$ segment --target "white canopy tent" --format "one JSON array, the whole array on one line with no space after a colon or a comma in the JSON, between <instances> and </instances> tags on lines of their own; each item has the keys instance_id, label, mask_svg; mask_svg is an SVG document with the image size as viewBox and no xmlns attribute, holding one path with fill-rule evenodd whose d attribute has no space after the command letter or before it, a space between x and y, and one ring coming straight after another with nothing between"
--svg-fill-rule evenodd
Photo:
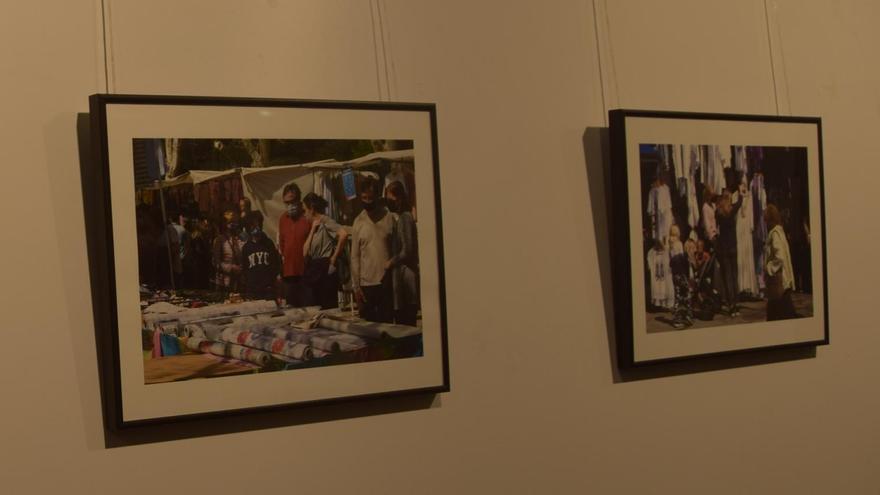
<instances>
[{"instance_id":1,"label":"white canopy tent","mask_svg":"<svg viewBox=\"0 0 880 495\"><path fill-rule=\"evenodd\" d=\"M410 150L402 150L375 152L361 157L346 161L327 160L309 163L258 168L240 168L245 196L251 200L252 206L264 215L264 230L270 239L277 239L277 228L280 218L284 213L286 208L282 200L282 193L284 186L292 182L297 184L304 195L314 190L316 173L324 171L339 171L349 168L356 170L375 165L384 161L393 162L414 162L414 151Z\"/></svg>"},{"instance_id":2,"label":"white canopy tent","mask_svg":"<svg viewBox=\"0 0 880 495\"><path fill-rule=\"evenodd\" d=\"M192 170L178 176L162 181L158 181L152 185L143 189L156 190L160 188L165 189L172 187L183 185L193 185L233 175L239 173L237 168L222 171Z\"/></svg>"},{"instance_id":3,"label":"white canopy tent","mask_svg":"<svg viewBox=\"0 0 880 495\"><path fill-rule=\"evenodd\" d=\"M282 200L283 187L291 182L297 184L304 195L315 190L315 174L324 171L339 171L349 168L357 170L384 162L414 162L414 151L410 150L400 150L375 152L347 161L325 160L307 163L254 168L235 168L222 171L192 170L173 178L159 182L146 188L154 190L186 185L195 185L237 174L241 176L244 196L250 200L253 208L260 211L264 216L264 230L271 239L277 239L277 228L279 220L286 208Z\"/></svg>"}]
</instances>

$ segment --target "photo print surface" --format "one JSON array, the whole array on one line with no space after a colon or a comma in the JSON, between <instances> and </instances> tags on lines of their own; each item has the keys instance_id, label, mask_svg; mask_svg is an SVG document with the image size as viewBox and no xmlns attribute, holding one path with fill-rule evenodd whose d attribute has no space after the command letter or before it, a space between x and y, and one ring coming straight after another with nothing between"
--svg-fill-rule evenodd
<instances>
[{"instance_id":1,"label":"photo print surface","mask_svg":"<svg viewBox=\"0 0 880 495\"><path fill-rule=\"evenodd\" d=\"M689 330L724 331L716 327L814 316L811 251L809 179L806 147L731 145L657 144L639 144L641 192L642 258L645 264L645 291L644 318L647 333Z\"/></svg>"},{"instance_id":2,"label":"photo print surface","mask_svg":"<svg viewBox=\"0 0 880 495\"><path fill-rule=\"evenodd\" d=\"M764 349L827 344L829 340L821 127L820 118L630 110L609 111L612 164L613 212L612 219L615 308L618 360L620 367L648 365L669 361Z\"/></svg>"},{"instance_id":3,"label":"photo print surface","mask_svg":"<svg viewBox=\"0 0 880 495\"><path fill-rule=\"evenodd\" d=\"M144 384L152 384L260 373L420 357L422 353L416 174L413 140L379 139L339 139L133 138L132 143L137 234L138 286L142 323L140 344L144 360Z\"/></svg>"}]
</instances>

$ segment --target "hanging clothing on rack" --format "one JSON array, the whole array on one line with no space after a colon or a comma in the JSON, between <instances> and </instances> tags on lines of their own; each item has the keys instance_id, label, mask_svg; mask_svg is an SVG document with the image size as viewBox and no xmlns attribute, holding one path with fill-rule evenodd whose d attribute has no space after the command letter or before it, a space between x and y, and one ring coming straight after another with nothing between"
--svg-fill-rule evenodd
<instances>
[{"instance_id":1,"label":"hanging clothing on rack","mask_svg":"<svg viewBox=\"0 0 880 495\"><path fill-rule=\"evenodd\" d=\"M749 167L749 161L746 154L746 146L734 146L735 160L735 170L743 174L747 174Z\"/></svg>"},{"instance_id":2,"label":"hanging clothing on rack","mask_svg":"<svg viewBox=\"0 0 880 495\"><path fill-rule=\"evenodd\" d=\"M331 184L330 180L324 180L322 186L322 190L321 195L328 203L326 212L330 217L335 219L337 214L337 206L335 196L332 191Z\"/></svg>"},{"instance_id":3,"label":"hanging clothing on rack","mask_svg":"<svg viewBox=\"0 0 880 495\"><path fill-rule=\"evenodd\" d=\"M665 184L661 183L654 186L649 193L649 198L647 208L647 212L651 220L652 234L653 238L662 242L668 237L670 229L674 222L672 207L672 202L669 187Z\"/></svg>"},{"instance_id":4,"label":"hanging clothing on rack","mask_svg":"<svg viewBox=\"0 0 880 495\"><path fill-rule=\"evenodd\" d=\"M692 174L687 183L687 198L688 214L687 223L693 230L699 225L700 212L700 207L697 199L696 190L696 183L694 175Z\"/></svg>"},{"instance_id":5,"label":"hanging clothing on rack","mask_svg":"<svg viewBox=\"0 0 880 495\"><path fill-rule=\"evenodd\" d=\"M656 177L664 177L670 168L670 163L671 159L669 151L669 147L666 145L656 145L657 152L659 156L660 160L658 162L657 174ZM388 182L386 178L386 186Z\"/></svg>"},{"instance_id":6,"label":"hanging clothing on rack","mask_svg":"<svg viewBox=\"0 0 880 495\"><path fill-rule=\"evenodd\" d=\"M766 223L763 215L767 205L767 197L766 190L764 186L764 178L762 173L758 172L753 176L750 187L750 191L753 203L753 252L757 281L760 289L765 289L764 270L764 251L763 247L767 238L768 232Z\"/></svg>"},{"instance_id":7,"label":"hanging clothing on rack","mask_svg":"<svg viewBox=\"0 0 880 495\"><path fill-rule=\"evenodd\" d=\"M676 179L687 178L689 169L685 157L684 145L672 145L672 154L671 152L673 166Z\"/></svg>"},{"instance_id":8,"label":"hanging clothing on rack","mask_svg":"<svg viewBox=\"0 0 880 495\"><path fill-rule=\"evenodd\" d=\"M666 249L661 247L661 249L651 249L647 255L647 264L650 277L651 303L655 306L663 308L669 308L673 307L675 301L674 282L670 267L670 258L669 253Z\"/></svg>"},{"instance_id":9,"label":"hanging clothing on rack","mask_svg":"<svg viewBox=\"0 0 880 495\"><path fill-rule=\"evenodd\" d=\"M722 156L719 145L712 145L707 147L707 163L706 168L705 184L709 186L715 194L719 194L724 190L726 183L724 174L724 170Z\"/></svg>"},{"instance_id":10,"label":"hanging clothing on rack","mask_svg":"<svg viewBox=\"0 0 880 495\"><path fill-rule=\"evenodd\" d=\"M736 215L737 261L737 282L738 292L744 292L754 296L758 295L759 291L755 268L753 237L754 223L752 195L743 195L742 200L742 205Z\"/></svg>"},{"instance_id":11,"label":"hanging clothing on rack","mask_svg":"<svg viewBox=\"0 0 880 495\"><path fill-rule=\"evenodd\" d=\"M731 167L732 163L732 159L731 146L727 145L720 145L718 147L722 168L726 169Z\"/></svg>"},{"instance_id":12,"label":"hanging clothing on rack","mask_svg":"<svg viewBox=\"0 0 880 495\"><path fill-rule=\"evenodd\" d=\"M753 172L761 171L763 158L763 147L759 146L745 146L745 152L746 160L749 166L749 170Z\"/></svg>"}]
</instances>

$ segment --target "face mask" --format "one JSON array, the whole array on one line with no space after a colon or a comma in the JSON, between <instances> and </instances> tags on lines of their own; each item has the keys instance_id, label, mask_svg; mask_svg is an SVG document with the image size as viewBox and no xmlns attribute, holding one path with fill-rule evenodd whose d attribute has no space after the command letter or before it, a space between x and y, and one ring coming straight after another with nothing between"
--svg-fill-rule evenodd
<instances>
[{"instance_id":1,"label":"face mask","mask_svg":"<svg viewBox=\"0 0 880 495\"><path fill-rule=\"evenodd\" d=\"M295 204L291 204L287 205L287 212L290 217L295 218L302 214L301 210L301 206L297 203L293 203Z\"/></svg>"},{"instance_id":2,"label":"face mask","mask_svg":"<svg viewBox=\"0 0 880 495\"><path fill-rule=\"evenodd\" d=\"M250 231L250 235L253 237L254 237L258 236L261 232L262 231L258 228L255 228Z\"/></svg>"},{"instance_id":3,"label":"face mask","mask_svg":"<svg viewBox=\"0 0 880 495\"><path fill-rule=\"evenodd\" d=\"M363 208L368 211L372 211L375 207L376 205L375 201L368 202L362 201Z\"/></svg>"}]
</instances>

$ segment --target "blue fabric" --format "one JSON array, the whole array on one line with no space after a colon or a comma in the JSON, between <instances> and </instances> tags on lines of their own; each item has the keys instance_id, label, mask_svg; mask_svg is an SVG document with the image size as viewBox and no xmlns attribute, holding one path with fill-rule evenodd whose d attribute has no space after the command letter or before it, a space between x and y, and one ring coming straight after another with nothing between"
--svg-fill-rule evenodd
<instances>
[{"instance_id":1,"label":"blue fabric","mask_svg":"<svg viewBox=\"0 0 880 495\"><path fill-rule=\"evenodd\" d=\"M344 169L342 173L342 180L345 197L350 200L356 198L357 194L354 175L352 169Z\"/></svg>"},{"instance_id":2,"label":"blue fabric","mask_svg":"<svg viewBox=\"0 0 880 495\"><path fill-rule=\"evenodd\" d=\"M162 353L162 356L167 356L176 355L181 353L179 342L176 336L172 335L162 334L160 337Z\"/></svg>"}]
</instances>

